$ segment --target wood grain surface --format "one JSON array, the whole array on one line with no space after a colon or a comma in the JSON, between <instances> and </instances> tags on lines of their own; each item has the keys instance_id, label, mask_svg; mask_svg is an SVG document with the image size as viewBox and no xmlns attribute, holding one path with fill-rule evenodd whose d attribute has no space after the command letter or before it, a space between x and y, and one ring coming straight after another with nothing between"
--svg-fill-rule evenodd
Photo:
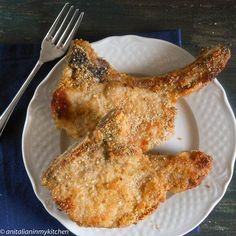
<instances>
[{"instance_id":1,"label":"wood grain surface","mask_svg":"<svg viewBox=\"0 0 236 236\"><path fill-rule=\"evenodd\" d=\"M129 0L104 0L100 1L84 0L78 1L69 1L77 5L81 10L85 11L85 16L80 28L78 36L91 41L112 35L129 34L137 32L145 32L181 28L183 37L183 47L194 55L203 47L221 43L230 47L232 51L232 57L226 69L218 78L225 89L234 112L236 112L236 4L236 0L181 0L175 1L167 0L159 1L141 0L137 1ZM40 43L65 1L45 1L27 0L23 1L11 0L0 0L0 43ZM202 222L198 235L207 236L220 236L224 235L231 236L236 235L236 177L234 176L224 197L207 218ZM191 233L188 235L195 235Z\"/></svg>"}]
</instances>

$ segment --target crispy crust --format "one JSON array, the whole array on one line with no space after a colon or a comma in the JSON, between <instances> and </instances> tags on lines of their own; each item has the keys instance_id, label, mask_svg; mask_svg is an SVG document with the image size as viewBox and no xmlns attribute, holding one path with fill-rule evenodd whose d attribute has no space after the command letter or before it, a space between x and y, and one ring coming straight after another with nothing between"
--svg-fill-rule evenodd
<instances>
[{"instance_id":1,"label":"crispy crust","mask_svg":"<svg viewBox=\"0 0 236 236\"><path fill-rule=\"evenodd\" d=\"M126 118L123 112L112 111L101 121L97 129L87 138L80 144L58 157L45 172L42 177L42 184L50 190L53 198L60 208L66 212L71 219L81 226L92 227L124 227L138 222L154 212L163 201L165 201L167 191L180 192L198 186L201 182L203 178L207 176L211 168L211 157L199 151L185 152L179 154L175 156L151 155L144 155L141 150L134 146L118 148L116 136L125 136L127 131Z\"/></svg>"},{"instance_id":2,"label":"crispy crust","mask_svg":"<svg viewBox=\"0 0 236 236\"><path fill-rule=\"evenodd\" d=\"M197 60L186 67L162 76L137 78L119 73L115 70L105 61L97 56L88 42L76 39L67 57L67 65L64 70L63 75L53 95L52 104L52 114L57 126L66 130L72 136L76 138L84 136L83 142L72 148L54 160L42 176L42 184L48 188L59 208L65 211L71 219L79 225L89 227L123 227L136 223L154 212L163 201L165 201L167 192L178 193L198 186L207 175L212 167L212 157L200 151L183 152L173 156L167 155L159 155L143 154L144 151L167 140L173 134L175 115L175 103L178 98L189 94L201 88L213 79L224 67L230 56L230 50L220 47L203 51Z\"/></svg>"},{"instance_id":3,"label":"crispy crust","mask_svg":"<svg viewBox=\"0 0 236 236\"><path fill-rule=\"evenodd\" d=\"M51 104L52 114L56 114L56 117L59 119L70 119L71 116L69 111L70 103L69 98L68 98L66 93L64 89L62 88L58 88L54 93Z\"/></svg>"},{"instance_id":4,"label":"crispy crust","mask_svg":"<svg viewBox=\"0 0 236 236\"><path fill-rule=\"evenodd\" d=\"M88 42L81 40L75 40L67 56L67 65L64 70L63 75L53 95L52 104L52 112L54 120L58 128L62 128L66 130L68 134L77 139L81 138L88 133L93 131L101 118L105 116L111 109L122 108L130 121L131 126L128 141L131 145L135 143L145 151L168 140L174 134L174 123L176 114L175 105L176 101L179 97L187 95L201 88L211 81L225 66L230 56L230 50L220 46L203 51L197 59L191 64L186 67L170 73L156 77L148 77L138 78L117 72L109 63L98 57Z\"/></svg>"}]
</instances>

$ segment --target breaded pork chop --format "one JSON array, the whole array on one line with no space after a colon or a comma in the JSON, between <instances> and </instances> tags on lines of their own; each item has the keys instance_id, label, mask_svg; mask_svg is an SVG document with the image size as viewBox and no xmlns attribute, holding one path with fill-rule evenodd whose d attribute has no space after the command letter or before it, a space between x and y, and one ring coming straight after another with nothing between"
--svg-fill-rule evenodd
<instances>
[{"instance_id":1,"label":"breaded pork chop","mask_svg":"<svg viewBox=\"0 0 236 236\"><path fill-rule=\"evenodd\" d=\"M115 138L117 135L121 138L126 136L129 131L126 116L121 112L110 112L105 119L102 120L97 129L80 143L63 154L53 161L42 177L42 183L50 190L52 197L60 208L66 212L71 219L81 226L92 227L124 227L137 222L154 212L157 208L166 198L166 194L168 191L176 193L198 186L211 169L212 161L211 157L199 151L183 152L175 156L153 155L145 155L135 146L131 147L120 146Z\"/></svg>"},{"instance_id":2,"label":"breaded pork chop","mask_svg":"<svg viewBox=\"0 0 236 236\"><path fill-rule=\"evenodd\" d=\"M100 119L104 116L111 110L117 108L122 108L127 116L131 124L128 143L135 143L145 151L169 139L172 135L174 131L174 122L176 114L175 104L178 98L189 94L201 88L212 80L225 66L230 56L230 50L220 46L202 51L199 57L191 64L183 68L167 74L155 77L145 77L139 78L117 72L111 65L96 54L88 42L81 40L75 40L67 56L67 64L64 69L63 75L58 84L53 96L51 105L53 117L58 128L62 128L66 130L68 134L75 138L79 138L94 130Z\"/></svg>"}]
</instances>

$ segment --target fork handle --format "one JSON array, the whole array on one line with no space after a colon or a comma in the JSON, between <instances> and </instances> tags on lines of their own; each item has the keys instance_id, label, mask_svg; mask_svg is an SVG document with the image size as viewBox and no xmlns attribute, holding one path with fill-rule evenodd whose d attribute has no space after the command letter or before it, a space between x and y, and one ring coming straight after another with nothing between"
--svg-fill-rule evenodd
<instances>
[{"instance_id":1,"label":"fork handle","mask_svg":"<svg viewBox=\"0 0 236 236\"><path fill-rule=\"evenodd\" d=\"M1 136L4 129L12 113L20 99L23 94L27 88L31 81L34 77L35 75L43 64L39 59L36 64L26 80L25 81L15 96L12 100L11 102L5 110L0 117L0 136Z\"/></svg>"}]
</instances>

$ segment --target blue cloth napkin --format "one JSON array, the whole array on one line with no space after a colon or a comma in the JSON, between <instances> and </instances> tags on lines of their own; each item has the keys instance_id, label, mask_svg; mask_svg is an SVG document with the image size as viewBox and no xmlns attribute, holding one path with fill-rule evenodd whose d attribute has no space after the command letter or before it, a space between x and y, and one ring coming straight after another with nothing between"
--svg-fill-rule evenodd
<instances>
[{"instance_id":1,"label":"blue cloth napkin","mask_svg":"<svg viewBox=\"0 0 236 236\"><path fill-rule=\"evenodd\" d=\"M15 235L21 230L22 235L34 235L26 230L35 230L34 234L39 235L44 235L37 230L45 230L48 235L53 235L52 230L66 230L59 222L49 215L34 194L30 181L27 175L23 164L21 146L21 141L23 126L25 119L27 107L35 89L39 83L47 74L55 63L55 62L45 64L32 82L17 106L6 127L0 140L0 234L7 234L8 230L15 230ZM2 113L18 90L30 72L38 58L40 45L12 45L0 44L0 112ZM137 34L138 35L166 40L177 45L181 46L181 30L170 30L157 32ZM73 234L64 231L68 236ZM90 40L96 40L99 38L87 39ZM195 232L199 231L198 227Z\"/></svg>"}]
</instances>

